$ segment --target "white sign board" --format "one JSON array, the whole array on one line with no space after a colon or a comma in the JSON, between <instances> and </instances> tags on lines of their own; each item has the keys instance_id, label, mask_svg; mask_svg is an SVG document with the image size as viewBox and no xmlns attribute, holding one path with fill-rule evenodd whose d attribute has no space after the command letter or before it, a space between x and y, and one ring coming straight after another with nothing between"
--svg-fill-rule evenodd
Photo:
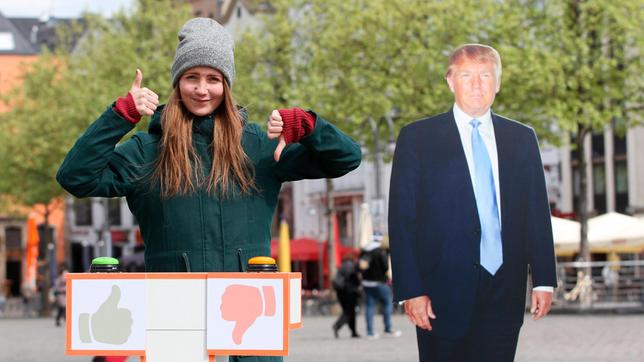
<instances>
[{"instance_id":1,"label":"white sign board","mask_svg":"<svg viewBox=\"0 0 644 362\"><path fill-rule=\"evenodd\" d=\"M210 354L219 355L286 355L288 348L288 317L289 293L288 274L270 273L211 273L208 278L207 285L206 308L207 348Z\"/></svg>"},{"instance_id":2,"label":"white sign board","mask_svg":"<svg viewBox=\"0 0 644 362\"><path fill-rule=\"evenodd\" d=\"M69 279L67 284L72 293L67 293L68 298L67 323L68 333L67 346L68 351L86 352L81 354L93 353L99 351L110 351L112 355L142 355L146 345L146 282L144 274L128 274L128 279L115 279L107 274L82 274L88 278Z\"/></svg>"}]
</instances>

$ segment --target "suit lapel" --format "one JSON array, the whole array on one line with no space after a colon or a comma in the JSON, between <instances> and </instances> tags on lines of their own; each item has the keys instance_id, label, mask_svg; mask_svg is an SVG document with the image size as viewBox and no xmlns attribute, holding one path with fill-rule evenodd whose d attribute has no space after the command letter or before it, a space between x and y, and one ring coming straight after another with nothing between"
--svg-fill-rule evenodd
<instances>
[{"instance_id":1,"label":"suit lapel","mask_svg":"<svg viewBox=\"0 0 644 362\"><path fill-rule=\"evenodd\" d=\"M453 192L453 196L457 201L458 206L462 215L464 225L479 224L479 219L473 185L468 166L459 131L453 113L453 109L445 114L442 126L441 142L445 145L444 149L444 154L450 161L449 170L453 175L452 182L450 186ZM480 239L470 237L473 250L478 250Z\"/></svg>"},{"instance_id":2,"label":"suit lapel","mask_svg":"<svg viewBox=\"0 0 644 362\"><path fill-rule=\"evenodd\" d=\"M465 181L458 185L459 189L458 194L464 196L467 200L471 200L474 210L476 210L476 203L472 181L470 176L469 169L460 136L452 110L451 110L445 114L445 119L442 138L446 142L445 155L453 155L453 162L457 163L450 168L457 172L456 179Z\"/></svg>"},{"instance_id":3,"label":"suit lapel","mask_svg":"<svg viewBox=\"0 0 644 362\"><path fill-rule=\"evenodd\" d=\"M511 137L506 123L493 113L491 113L497 150L498 162L499 187L501 208L501 225L510 225L509 199L508 194L512 180L511 179L511 167L512 155L513 153L511 149Z\"/></svg>"}]
</instances>

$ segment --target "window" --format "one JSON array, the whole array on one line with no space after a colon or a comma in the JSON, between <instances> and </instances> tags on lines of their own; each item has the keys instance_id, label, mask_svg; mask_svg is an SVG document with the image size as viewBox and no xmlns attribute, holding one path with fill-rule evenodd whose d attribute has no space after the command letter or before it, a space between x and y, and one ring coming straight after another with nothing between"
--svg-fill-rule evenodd
<instances>
[{"instance_id":1,"label":"window","mask_svg":"<svg viewBox=\"0 0 644 362\"><path fill-rule=\"evenodd\" d=\"M601 134L593 134L592 137L592 143L591 141L592 147L592 158L594 159L596 158L603 159L605 154L604 133L599 133Z\"/></svg>"},{"instance_id":2,"label":"window","mask_svg":"<svg viewBox=\"0 0 644 362\"><path fill-rule=\"evenodd\" d=\"M600 214L607 212L606 197L606 179L605 168L604 164L594 164L593 167L593 183L594 205L595 210Z\"/></svg>"},{"instance_id":3,"label":"window","mask_svg":"<svg viewBox=\"0 0 644 362\"><path fill-rule=\"evenodd\" d=\"M118 198L108 199L108 210L109 224L113 226L116 225L118 226L121 225L121 199Z\"/></svg>"},{"instance_id":4,"label":"window","mask_svg":"<svg viewBox=\"0 0 644 362\"><path fill-rule=\"evenodd\" d=\"M8 32L0 32L0 50L4 51L8 51L15 50L15 45L14 36L12 33Z\"/></svg>"},{"instance_id":5,"label":"window","mask_svg":"<svg viewBox=\"0 0 644 362\"><path fill-rule=\"evenodd\" d=\"M626 161L615 161L615 188L616 210L617 212L626 213L628 208L629 201L628 184L628 169Z\"/></svg>"},{"instance_id":6,"label":"window","mask_svg":"<svg viewBox=\"0 0 644 362\"><path fill-rule=\"evenodd\" d=\"M614 139L614 155L617 157L626 155L627 147L626 141L626 137L621 137L615 136Z\"/></svg>"},{"instance_id":7,"label":"window","mask_svg":"<svg viewBox=\"0 0 644 362\"><path fill-rule=\"evenodd\" d=\"M241 7L238 7L237 10L237 18L241 18L242 14L242 11Z\"/></svg>"},{"instance_id":8,"label":"window","mask_svg":"<svg viewBox=\"0 0 644 362\"><path fill-rule=\"evenodd\" d=\"M628 173L627 166L626 162L615 162L615 175L616 193L620 194L624 193L628 193Z\"/></svg>"},{"instance_id":9,"label":"window","mask_svg":"<svg viewBox=\"0 0 644 362\"><path fill-rule=\"evenodd\" d=\"M89 199L75 199L73 206L75 218L75 225L80 226L91 226L93 217L92 212L92 200L88 198Z\"/></svg>"},{"instance_id":10,"label":"window","mask_svg":"<svg viewBox=\"0 0 644 362\"><path fill-rule=\"evenodd\" d=\"M5 227L6 247L7 251L18 251L22 249L22 245L21 228L13 226Z\"/></svg>"},{"instance_id":11,"label":"window","mask_svg":"<svg viewBox=\"0 0 644 362\"><path fill-rule=\"evenodd\" d=\"M593 179L594 195L604 195L606 192L605 182L606 178L605 171L605 166L602 164L594 164L593 167Z\"/></svg>"}]
</instances>

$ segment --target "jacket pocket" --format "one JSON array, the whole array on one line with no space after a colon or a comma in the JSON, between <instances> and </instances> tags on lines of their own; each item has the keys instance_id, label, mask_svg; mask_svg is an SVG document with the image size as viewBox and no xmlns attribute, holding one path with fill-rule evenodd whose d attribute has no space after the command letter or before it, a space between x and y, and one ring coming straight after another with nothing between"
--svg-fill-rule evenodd
<instances>
[{"instance_id":1,"label":"jacket pocket","mask_svg":"<svg viewBox=\"0 0 644 362\"><path fill-rule=\"evenodd\" d=\"M191 266L189 257L190 253L189 251L166 251L168 252L150 253L153 255L146 255L145 262L146 272L191 272Z\"/></svg>"}]
</instances>

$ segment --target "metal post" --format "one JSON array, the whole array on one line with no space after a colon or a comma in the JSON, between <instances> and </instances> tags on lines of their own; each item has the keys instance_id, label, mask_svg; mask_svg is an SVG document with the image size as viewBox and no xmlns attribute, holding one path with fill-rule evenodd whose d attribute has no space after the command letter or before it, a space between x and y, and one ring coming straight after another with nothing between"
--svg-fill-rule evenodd
<instances>
[{"instance_id":1,"label":"metal post","mask_svg":"<svg viewBox=\"0 0 644 362\"><path fill-rule=\"evenodd\" d=\"M112 244L110 228L109 211L109 198L102 198L102 204L104 212L103 228L102 229L101 238L103 242L103 249L100 256L111 257L112 255Z\"/></svg>"},{"instance_id":2,"label":"metal post","mask_svg":"<svg viewBox=\"0 0 644 362\"><path fill-rule=\"evenodd\" d=\"M328 236L327 240L328 254L328 266L329 270L328 278L329 283L328 285L331 289L333 277L335 277L336 271L335 257L336 251L335 252L334 227L334 222L333 220L335 216L334 204L333 183L333 179L326 179L327 193L327 211L326 213L328 217Z\"/></svg>"}]
</instances>

